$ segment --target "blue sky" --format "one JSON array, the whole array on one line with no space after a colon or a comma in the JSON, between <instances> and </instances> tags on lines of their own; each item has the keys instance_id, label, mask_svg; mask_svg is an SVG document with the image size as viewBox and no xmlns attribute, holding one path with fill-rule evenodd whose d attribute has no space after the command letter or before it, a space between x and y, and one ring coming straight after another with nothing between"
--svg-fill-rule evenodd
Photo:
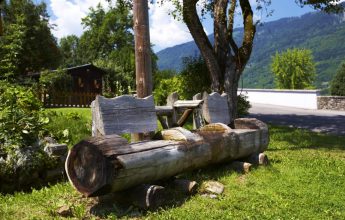
<instances>
[{"instance_id":1,"label":"blue sky","mask_svg":"<svg viewBox=\"0 0 345 220\"><path fill-rule=\"evenodd\" d=\"M99 3L100 3L106 7L107 5L106 0L35 0L36 2L45 1L48 7L48 12L51 17L51 23L57 25L57 26L53 33L57 38L72 34L79 36L82 34L83 30L81 24L81 18L86 16L89 8L94 7ZM193 40L186 26L180 21L175 20L170 16L168 15L168 11L172 9L172 5L167 4L162 7L155 5L150 5L150 26L151 42L155 45L154 49L156 52L162 49L186 42ZM265 22L276 20L285 17L299 16L305 13L313 11L313 9L308 6L301 8L296 4L294 0L272 0L272 3L269 9L274 11L272 16L266 17L265 13L261 14L257 12L255 17L263 22ZM208 18L204 21L205 31L210 35L213 31L212 20ZM242 23L238 22L235 26L240 27ZM251 0L254 4L256 0Z\"/></svg>"}]
</instances>

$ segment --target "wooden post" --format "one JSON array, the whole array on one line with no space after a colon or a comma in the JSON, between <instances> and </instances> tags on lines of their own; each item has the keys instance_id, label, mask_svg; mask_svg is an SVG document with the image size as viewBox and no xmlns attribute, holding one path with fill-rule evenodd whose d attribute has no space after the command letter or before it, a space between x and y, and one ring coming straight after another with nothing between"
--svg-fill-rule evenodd
<instances>
[{"instance_id":1,"label":"wooden post","mask_svg":"<svg viewBox=\"0 0 345 220\"><path fill-rule=\"evenodd\" d=\"M148 96L152 94L152 68L151 57L150 40L149 27L148 4L148 0L134 0L133 3L134 32L135 36L135 53L136 75L136 85L137 95L140 99ZM132 141L136 141L143 140L145 135L141 134L132 134Z\"/></svg>"},{"instance_id":2,"label":"wooden post","mask_svg":"<svg viewBox=\"0 0 345 220\"><path fill-rule=\"evenodd\" d=\"M204 125L203 122L202 114L202 110L199 108L198 108L194 110L193 115L193 129L197 129ZM202 100L202 96L201 93L199 93L193 96L193 100Z\"/></svg>"}]
</instances>

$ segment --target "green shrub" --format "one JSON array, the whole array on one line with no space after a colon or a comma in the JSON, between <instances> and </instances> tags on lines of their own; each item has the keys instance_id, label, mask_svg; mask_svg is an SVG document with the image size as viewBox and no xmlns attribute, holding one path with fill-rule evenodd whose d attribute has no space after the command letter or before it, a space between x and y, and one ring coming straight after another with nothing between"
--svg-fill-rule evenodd
<instances>
[{"instance_id":1,"label":"green shrub","mask_svg":"<svg viewBox=\"0 0 345 220\"><path fill-rule=\"evenodd\" d=\"M40 182L40 175L45 170L56 166L56 161L48 156L43 150L43 145L40 140L40 136L44 134L44 125L49 121L43 115L42 105L31 89L10 84L6 82L0 82L0 180L0 192L10 192L14 190L23 189Z\"/></svg>"},{"instance_id":2,"label":"green shrub","mask_svg":"<svg viewBox=\"0 0 345 220\"><path fill-rule=\"evenodd\" d=\"M14 148L18 148L26 146L33 145L38 139L41 131L42 131L45 120L41 115L42 111L42 105L31 89L9 84L10 83L2 82L0 84L0 149L1 149L7 152Z\"/></svg>"},{"instance_id":3,"label":"green shrub","mask_svg":"<svg viewBox=\"0 0 345 220\"><path fill-rule=\"evenodd\" d=\"M280 89L309 89L313 88L313 83L315 79L316 69L316 65L313 60L312 51L305 49L293 48L295 49L288 49L284 52L280 53L276 52L276 54L272 58L271 70L274 74L276 87Z\"/></svg>"},{"instance_id":4,"label":"green shrub","mask_svg":"<svg viewBox=\"0 0 345 220\"><path fill-rule=\"evenodd\" d=\"M330 90L331 91L331 95L338 96L345 96L345 61L340 67L338 70L331 83Z\"/></svg>"},{"instance_id":5,"label":"green shrub","mask_svg":"<svg viewBox=\"0 0 345 220\"><path fill-rule=\"evenodd\" d=\"M242 94L241 94L239 95L238 96L238 104L237 113L238 117L243 117L249 114L249 110L251 107L250 103L247 99L248 97Z\"/></svg>"},{"instance_id":6,"label":"green shrub","mask_svg":"<svg viewBox=\"0 0 345 220\"><path fill-rule=\"evenodd\" d=\"M39 82L45 92L52 94L60 92L69 92L72 90L73 84L73 79L65 70L59 69L55 71L44 71L42 72L40 77Z\"/></svg>"},{"instance_id":7,"label":"green shrub","mask_svg":"<svg viewBox=\"0 0 345 220\"><path fill-rule=\"evenodd\" d=\"M198 93L202 93L205 91L209 93L211 92L210 84L211 80L210 80L207 68L205 63L201 57L190 57L184 59L184 68L178 76L175 72L164 71L156 73L155 80L155 86L154 95L155 101L157 105L165 105L168 95L174 92L177 92L180 100L190 100L194 95ZM251 106L246 96L242 95L238 95L238 116L241 117L248 115L248 111Z\"/></svg>"}]
</instances>

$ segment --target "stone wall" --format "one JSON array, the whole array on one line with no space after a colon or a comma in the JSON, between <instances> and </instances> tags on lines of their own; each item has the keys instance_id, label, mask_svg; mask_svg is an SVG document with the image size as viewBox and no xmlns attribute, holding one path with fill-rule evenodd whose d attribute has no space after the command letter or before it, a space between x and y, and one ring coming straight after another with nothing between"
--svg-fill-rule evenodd
<instances>
[{"instance_id":1,"label":"stone wall","mask_svg":"<svg viewBox=\"0 0 345 220\"><path fill-rule=\"evenodd\" d=\"M318 109L331 110L336 110L345 111L345 96L319 96L317 97Z\"/></svg>"}]
</instances>

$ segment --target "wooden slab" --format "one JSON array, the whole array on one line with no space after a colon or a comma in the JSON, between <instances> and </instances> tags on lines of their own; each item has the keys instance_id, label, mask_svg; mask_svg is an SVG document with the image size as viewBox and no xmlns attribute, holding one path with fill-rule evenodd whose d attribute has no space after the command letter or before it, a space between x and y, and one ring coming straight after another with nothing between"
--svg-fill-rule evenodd
<instances>
[{"instance_id":1,"label":"wooden slab","mask_svg":"<svg viewBox=\"0 0 345 220\"><path fill-rule=\"evenodd\" d=\"M176 108L194 108L198 107L202 102L203 104L203 100L179 100L175 102L173 106Z\"/></svg>"},{"instance_id":2,"label":"wooden slab","mask_svg":"<svg viewBox=\"0 0 345 220\"><path fill-rule=\"evenodd\" d=\"M93 136L104 135L118 134L129 133L142 133L146 132L155 131L157 127L157 120L154 102L152 95L142 99L127 95L124 95L110 99L101 96L97 96L95 101L92 103L93 131Z\"/></svg>"},{"instance_id":3,"label":"wooden slab","mask_svg":"<svg viewBox=\"0 0 345 220\"><path fill-rule=\"evenodd\" d=\"M229 109L228 110L227 94L223 93L221 96L219 93L214 92L209 95L207 92L204 92L203 97L204 102L202 107L203 115L203 116L207 123L218 123L229 124L230 122Z\"/></svg>"}]
</instances>

